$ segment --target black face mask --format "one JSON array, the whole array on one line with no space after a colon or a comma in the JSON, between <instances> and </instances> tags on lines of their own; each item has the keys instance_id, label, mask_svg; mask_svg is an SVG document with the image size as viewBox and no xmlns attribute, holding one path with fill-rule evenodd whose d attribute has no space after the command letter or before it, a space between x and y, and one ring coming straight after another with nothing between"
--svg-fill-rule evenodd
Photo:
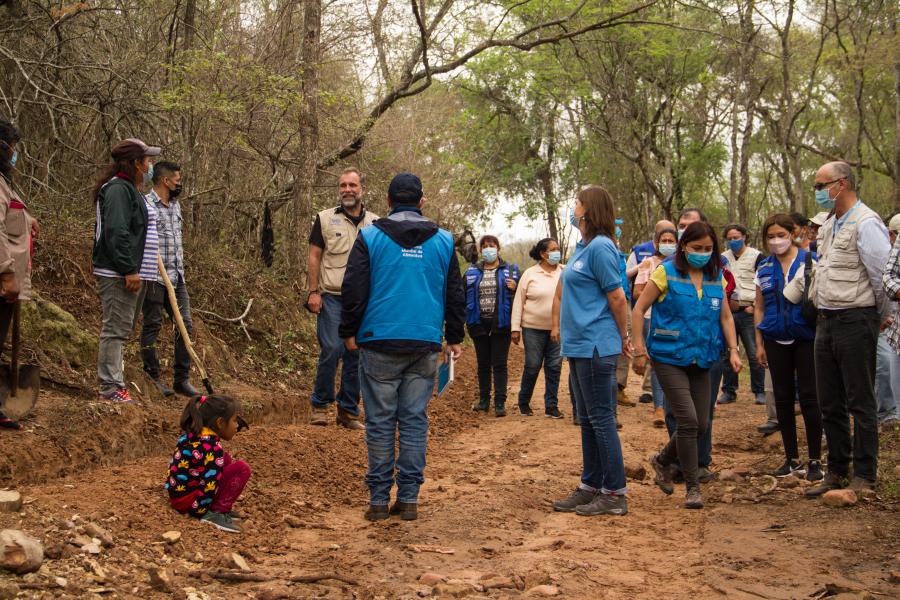
<instances>
[{"instance_id":1,"label":"black face mask","mask_svg":"<svg viewBox=\"0 0 900 600\"><path fill-rule=\"evenodd\" d=\"M170 198L172 199L176 199L181 193L183 189L183 188L182 184L177 184L174 190L170 190Z\"/></svg>"}]
</instances>

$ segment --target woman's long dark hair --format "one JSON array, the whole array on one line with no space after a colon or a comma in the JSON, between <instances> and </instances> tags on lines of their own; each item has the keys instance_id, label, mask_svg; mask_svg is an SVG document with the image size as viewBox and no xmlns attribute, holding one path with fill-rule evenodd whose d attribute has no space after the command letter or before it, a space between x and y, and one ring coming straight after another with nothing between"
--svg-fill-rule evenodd
<instances>
[{"instance_id":1,"label":"woman's long dark hair","mask_svg":"<svg viewBox=\"0 0 900 600\"><path fill-rule=\"evenodd\" d=\"M606 189L598 185L590 185L578 192L577 198L581 203L585 211L583 216L585 224L585 244L598 235L604 235L615 241L615 211L612 198Z\"/></svg>"},{"instance_id":2,"label":"woman's long dark hair","mask_svg":"<svg viewBox=\"0 0 900 600\"><path fill-rule=\"evenodd\" d=\"M227 422L238 411L239 403L230 396L216 394L205 396L197 396L189 399L184 409L180 422L181 429L186 433L192 433L200 436L204 427L219 433L216 426L217 419L221 418Z\"/></svg>"},{"instance_id":3,"label":"woman's long dark hair","mask_svg":"<svg viewBox=\"0 0 900 600\"><path fill-rule=\"evenodd\" d=\"M91 200L97 202L99 192L105 183L119 173L123 173L128 176L133 185L137 183L137 171L135 166L135 162L144 158L145 154L141 148L135 145L133 150L129 150L104 168L97 177L96 181L91 193Z\"/></svg>"},{"instance_id":4,"label":"woman's long dark hair","mask_svg":"<svg viewBox=\"0 0 900 600\"><path fill-rule=\"evenodd\" d=\"M15 126L10 122L0 118L0 175L10 183L12 179L12 173L13 167L11 163L12 152L11 147L20 141L21 137L19 132Z\"/></svg>"},{"instance_id":5,"label":"woman's long dark hair","mask_svg":"<svg viewBox=\"0 0 900 600\"><path fill-rule=\"evenodd\" d=\"M721 278L721 258L719 244L715 232L708 223L700 221L690 224L681 235L674 259L676 268L683 273L687 273L689 268L685 249L687 244L706 237L710 237L713 245L712 254L708 263L704 266L703 271L704 276L707 280L716 281Z\"/></svg>"},{"instance_id":6,"label":"woman's long dark hair","mask_svg":"<svg viewBox=\"0 0 900 600\"><path fill-rule=\"evenodd\" d=\"M537 262L539 262L543 259L542 254L549 246L551 242L556 242L556 240L548 237L541 240L535 244L530 251L529 254L530 257Z\"/></svg>"}]
</instances>

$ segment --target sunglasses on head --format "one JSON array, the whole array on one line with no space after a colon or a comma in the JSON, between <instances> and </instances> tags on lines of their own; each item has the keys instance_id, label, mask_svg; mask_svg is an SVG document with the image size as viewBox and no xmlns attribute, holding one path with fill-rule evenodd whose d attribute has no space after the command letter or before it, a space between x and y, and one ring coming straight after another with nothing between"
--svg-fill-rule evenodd
<instances>
[{"instance_id":1,"label":"sunglasses on head","mask_svg":"<svg viewBox=\"0 0 900 600\"><path fill-rule=\"evenodd\" d=\"M826 182L818 183L814 183L813 188L816 191L820 191L824 189L832 184L842 180L844 178L840 178Z\"/></svg>"}]
</instances>

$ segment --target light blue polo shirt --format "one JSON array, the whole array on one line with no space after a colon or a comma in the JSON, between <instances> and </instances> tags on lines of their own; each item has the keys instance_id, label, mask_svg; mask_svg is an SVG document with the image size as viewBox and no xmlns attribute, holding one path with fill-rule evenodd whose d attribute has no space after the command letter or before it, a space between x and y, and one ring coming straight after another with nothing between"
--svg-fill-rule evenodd
<instances>
[{"instance_id":1,"label":"light blue polo shirt","mask_svg":"<svg viewBox=\"0 0 900 600\"><path fill-rule=\"evenodd\" d=\"M619 252L612 240L599 234L586 245L581 240L562 273L562 294L560 320L561 355L572 358L592 358L595 350L601 358L621 354L622 341L607 299L607 293L622 287Z\"/></svg>"}]
</instances>

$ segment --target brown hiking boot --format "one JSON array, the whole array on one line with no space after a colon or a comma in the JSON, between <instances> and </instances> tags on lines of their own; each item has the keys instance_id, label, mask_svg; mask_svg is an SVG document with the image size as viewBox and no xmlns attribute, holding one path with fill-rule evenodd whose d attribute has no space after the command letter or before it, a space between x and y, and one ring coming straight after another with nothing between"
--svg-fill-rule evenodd
<instances>
[{"instance_id":1,"label":"brown hiking boot","mask_svg":"<svg viewBox=\"0 0 900 600\"><path fill-rule=\"evenodd\" d=\"M314 425L323 426L327 426L328 422L329 412L327 408L320 408L313 406L311 410L310 424Z\"/></svg>"},{"instance_id":2,"label":"brown hiking boot","mask_svg":"<svg viewBox=\"0 0 900 600\"><path fill-rule=\"evenodd\" d=\"M389 511L391 515L399 515L402 520L417 520L417 503L411 503L396 501L391 507Z\"/></svg>"},{"instance_id":3,"label":"brown hiking boot","mask_svg":"<svg viewBox=\"0 0 900 600\"><path fill-rule=\"evenodd\" d=\"M617 403L621 406L632 407L636 406L636 402L628 397L623 389L619 389L617 393Z\"/></svg>"},{"instance_id":4,"label":"brown hiking boot","mask_svg":"<svg viewBox=\"0 0 900 600\"><path fill-rule=\"evenodd\" d=\"M389 511L387 505L374 505L370 504L369 509L364 514L365 519L369 521L375 521L384 520L389 518Z\"/></svg>"},{"instance_id":5,"label":"brown hiking boot","mask_svg":"<svg viewBox=\"0 0 900 600\"><path fill-rule=\"evenodd\" d=\"M650 457L649 461L655 473L654 483L667 495L671 495L674 491L674 487L672 481L671 470L668 465L664 465L660 462L658 453Z\"/></svg>"},{"instance_id":6,"label":"brown hiking boot","mask_svg":"<svg viewBox=\"0 0 900 600\"><path fill-rule=\"evenodd\" d=\"M659 428L665 428L665 412L662 407L658 407L654 410L653 423L654 427Z\"/></svg>"},{"instance_id":7,"label":"brown hiking boot","mask_svg":"<svg viewBox=\"0 0 900 600\"><path fill-rule=\"evenodd\" d=\"M699 487L690 487L687 489L684 506L688 509L701 509L704 505L702 496Z\"/></svg>"},{"instance_id":8,"label":"brown hiking boot","mask_svg":"<svg viewBox=\"0 0 900 600\"><path fill-rule=\"evenodd\" d=\"M351 430L365 431L365 426L360 420L359 416L355 416L340 408L337 409L336 423L341 426Z\"/></svg>"},{"instance_id":9,"label":"brown hiking boot","mask_svg":"<svg viewBox=\"0 0 900 600\"><path fill-rule=\"evenodd\" d=\"M835 474L829 471L825 475L824 479L816 486L807 489L805 492L805 497L818 497L824 495L826 492L837 489L842 489L846 484L846 478Z\"/></svg>"},{"instance_id":10,"label":"brown hiking boot","mask_svg":"<svg viewBox=\"0 0 900 600\"><path fill-rule=\"evenodd\" d=\"M873 496L875 493L875 483L859 477L854 476L848 487L856 493L858 497L862 498L868 496Z\"/></svg>"}]
</instances>

